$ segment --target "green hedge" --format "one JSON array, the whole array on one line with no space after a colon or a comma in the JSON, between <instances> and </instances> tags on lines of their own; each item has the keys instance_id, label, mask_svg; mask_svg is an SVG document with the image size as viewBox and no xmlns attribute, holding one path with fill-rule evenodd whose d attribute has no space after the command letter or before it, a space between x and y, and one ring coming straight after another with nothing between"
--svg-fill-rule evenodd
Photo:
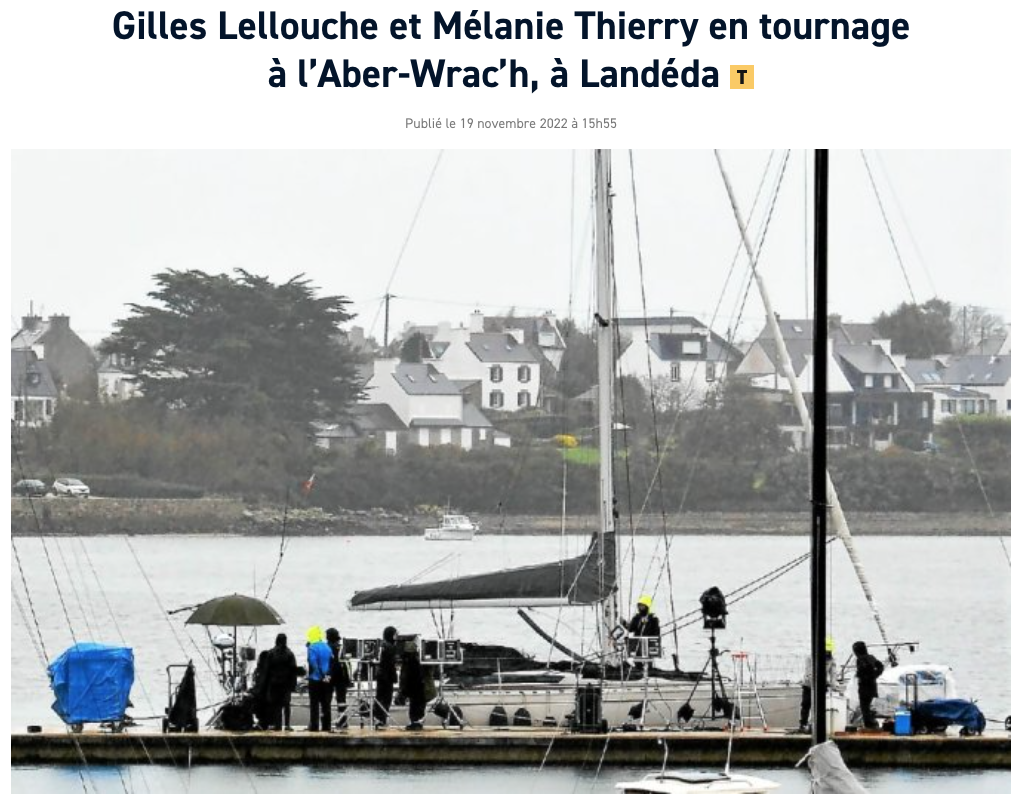
<instances>
[{"instance_id":1,"label":"green hedge","mask_svg":"<svg viewBox=\"0 0 1022 794\"><path fill-rule=\"evenodd\" d=\"M203 489L197 486L143 478L131 475L84 475L80 478L90 487L92 495L97 496L120 498L161 498L190 499L201 498L204 494Z\"/></svg>"}]
</instances>

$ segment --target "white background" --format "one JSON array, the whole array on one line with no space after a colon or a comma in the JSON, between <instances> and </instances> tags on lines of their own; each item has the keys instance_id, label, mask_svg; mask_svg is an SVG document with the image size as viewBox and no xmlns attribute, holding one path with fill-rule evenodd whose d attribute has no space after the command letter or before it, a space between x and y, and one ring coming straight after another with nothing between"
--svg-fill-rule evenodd
<instances>
[{"instance_id":1,"label":"white background","mask_svg":"<svg viewBox=\"0 0 1022 794\"><path fill-rule=\"evenodd\" d=\"M140 8L103 2L8 3L3 22L6 61L4 119L8 148L84 148L635 147L718 147L1013 148L1018 128L1018 29L1014 3L911 3L905 2L779 3L757 2L645 2L602 6L608 13L641 8L641 15L699 17L704 27L687 50L675 42L579 41L572 12L601 6L560 2L492 4L491 9L509 16L533 14L540 9L567 22L565 39L555 42L392 41L385 35L373 42L224 42L209 34L203 41L117 40L111 29L115 12ZM484 66L501 57L518 58L543 85L535 94L507 89L417 89L406 83L390 89L302 89L290 71L286 90L271 90L267 83L272 56L291 66L297 58L349 58L359 65L403 65L411 57L444 57L454 63ZM743 16L751 22L767 10L773 16L905 17L910 23L910 38L879 49L866 42L764 42L753 24L748 42L709 41L704 26L714 16ZM585 89L577 87L582 57L597 65L648 65L655 57L682 66L694 59L718 67L725 87L729 63L755 64L756 89ZM341 10L373 17L384 26L391 18L415 12L427 19L433 10L473 10L469 4L351 3L221 3L176 3L141 10L166 10L174 17L207 19L207 31L216 32L217 11L226 10L234 21L262 9L296 17L327 17ZM405 131L405 117L475 117L614 116L619 122L615 131L527 132ZM554 90L547 82L555 55L569 65L576 88ZM10 239L10 213L4 207L2 232ZM1 165L9 184L9 156Z\"/></svg>"}]
</instances>

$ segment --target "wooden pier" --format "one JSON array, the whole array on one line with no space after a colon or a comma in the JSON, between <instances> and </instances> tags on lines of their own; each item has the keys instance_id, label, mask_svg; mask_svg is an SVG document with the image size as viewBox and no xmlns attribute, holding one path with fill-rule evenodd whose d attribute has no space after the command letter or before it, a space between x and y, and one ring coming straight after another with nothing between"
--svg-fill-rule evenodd
<instances>
[{"instance_id":1,"label":"wooden pier","mask_svg":"<svg viewBox=\"0 0 1022 794\"><path fill-rule=\"evenodd\" d=\"M432 727L416 733L393 729L375 731L355 729L341 733L276 732L165 734L133 729L117 734L95 731L73 734L63 730L12 734L11 764L168 764L293 764L520 765L537 766L542 763L562 765L606 765L659 766L664 756L659 740L668 742L671 766L718 766L724 763L728 741L726 732L621 732L593 735L527 728L446 730ZM980 737L936 736L894 736L886 734L839 734L835 738L849 767L1010 768L1010 732L992 732ZM744 766L794 765L809 749L810 737L779 732L745 731L735 736L731 763Z\"/></svg>"}]
</instances>

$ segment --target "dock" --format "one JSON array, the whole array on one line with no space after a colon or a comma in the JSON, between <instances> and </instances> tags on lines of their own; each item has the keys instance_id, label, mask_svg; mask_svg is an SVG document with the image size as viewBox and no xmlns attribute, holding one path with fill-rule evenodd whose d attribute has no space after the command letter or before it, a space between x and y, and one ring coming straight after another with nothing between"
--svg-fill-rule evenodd
<instances>
[{"instance_id":1,"label":"dock","mask_svg":"<svg viewBox=\"0 0 1022 794\"><path fill-rule=\"evenodd\" d=\"M133 728L119 734L87 730L76 735L61 729L12 734L11 761L12 765L67 764L220 764L317 765L323 764L420 765L597 765L659 766L664 756L660 739L668 743L672 766L719 766L725 761L729 735L720 731L652 731L585 734L530 728L467 728L462 730L429 728L416 732L393 729L314 733L303 731L230 733L210 730L195 734L165 734ZM834 736L849 766L921 767L957 769L1011 769L1011 732L997 731L965 738L952 735L903 736L845 733ZM753 767L795 765L810 748L809 736L769 731L744 731L734 736L732 763Z\"/></svg>"}]
</instances>

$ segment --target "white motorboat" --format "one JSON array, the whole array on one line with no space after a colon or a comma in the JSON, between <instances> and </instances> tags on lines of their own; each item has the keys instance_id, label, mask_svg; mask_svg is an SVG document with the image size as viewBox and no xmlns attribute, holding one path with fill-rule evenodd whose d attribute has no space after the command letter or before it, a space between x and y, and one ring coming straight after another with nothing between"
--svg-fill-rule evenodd
<instances>
[{"instance_id":1,"label":"white motorboat","mask_svg":"<svg viewBox=\"0 0 1022 794\"><path fill-rule=\"evenodd\" d=\"M628 794L695 794L699 792L712 792L716 794L762 794L778 789L781 785L773 781L744 774L721 772L664 771L647 775L639 781L616 783L616 788Z\"/></svg>"},{"instance_id":2,"label":"white motorboat","mask_svg":"<svg viewBox=\"0 0 1022 794\"><path fill-rule=\"evenodd\" d=\"M464 515L445 512L442 517L438 526L426 528L424 535L426 540L437 540L468 541L472 540L479 529L478 524L471 521L468 517Z\"/></svg>"}]
</instances>

